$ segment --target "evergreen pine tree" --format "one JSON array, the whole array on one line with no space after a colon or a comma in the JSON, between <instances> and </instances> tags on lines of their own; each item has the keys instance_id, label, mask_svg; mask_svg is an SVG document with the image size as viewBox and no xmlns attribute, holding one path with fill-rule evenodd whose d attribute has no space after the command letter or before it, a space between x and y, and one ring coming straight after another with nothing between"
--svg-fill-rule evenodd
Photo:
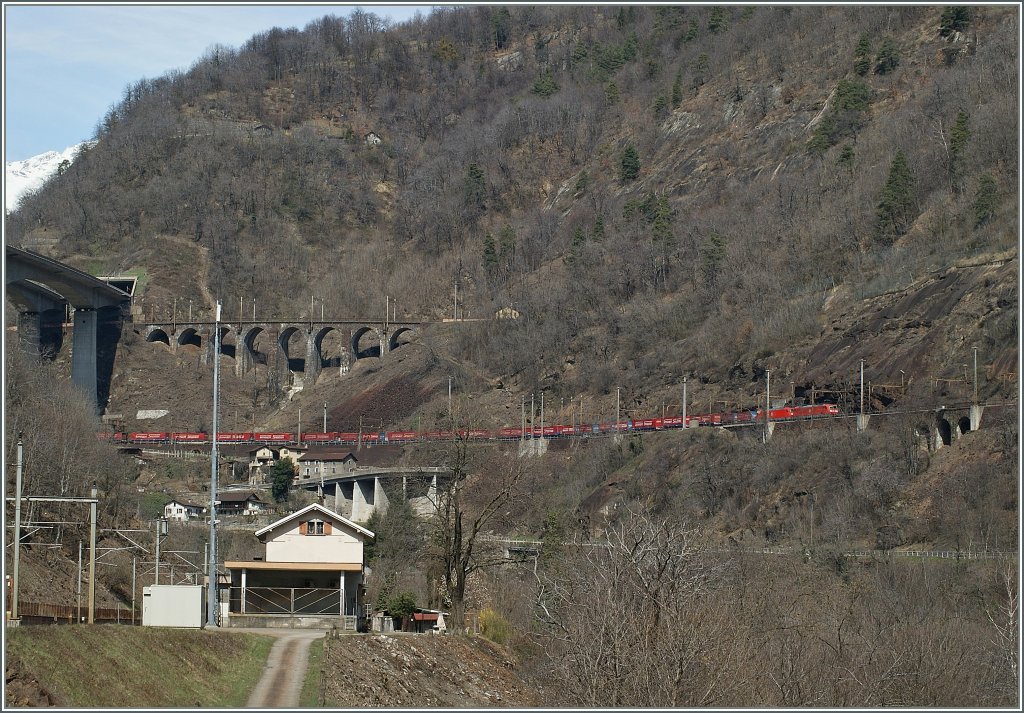
<instances>
[{"instance_id":1,"label":"evergreen pine tree","mask_svg":"<svg viewBox=\"0 0 1024 713\"><path fill-rule=\"evenodd\" d=\"M715 35L725 31L728 26L728 17L726 9L720 6L714 6L711 10L708 22L708 31Z\"/></svg>"},{"instance_id":2,"label":"evergreen pine tree","mask_svg":"<svg viewBox=\"0 0 1024 713\"><path fill-rule=\"evenodd\" d=\"M507 7L499 6L492 10L491 19L493 37L495 49L503 49L508 45L511 38L511 15Z\"/></svg>"},{"instance_id":3,"label":"evergreen pine tree","mask_svg":"<svg viewBox=\"0 0 1024 713\"><path fill-rule=\"evenodd\" d=\"M871 64L870 53L871 55L871 46L870 39L867 35L863 35L860 39L855 50L855 70L858 75L862 76L866 75L870 68Z\"/></svg>"},{"instance_id":4,"label":"evergreen pine tree","mask_svg":"<svg viewBox=\"0 0 1024 713\"><path fill-rule=\"evenodd\" d=\"M673 108L677 108L681 105L682 97L682 78L678 73L672 86L671 101L671 105Z\"/></svg>"},{"instance_id":5,"label":"evergreen pine tree","mask_svg":"<svg viewBox=\"0 0 1024 713\"><path fill-rule=\"evenodd\" d=\"M651 237L653 242L662 246L663 252L667 255L677 246L672 224L674 213L669 204L667 197L658 196L653 209L653 219L651 223Z\"/></svg>"},{"instance_id":6,"label":"evergreen pine tree","mask_svg":"<svg viewBox=\"0 0 1024 713\"><path fill-rule=\"evenodd\" d=\"M882 192L877 208L876 236L881 243L890 244L899 236L906 232L911 220L913 204L915 200L913 175L908 165L903 150L898 150L890 166L888 178Z\"/></svg>"},{"instance_id":7,"label":"evergreen pine tree","mask_svg":"<svg viewBox=\"0 0 1024 713\"><path fill-rule=\"evenodd\" d=\"M954 190L960 192L964 190L962 181L964 154L971 135L969 124L970 116L965 112L960 110L949 133L949 171L951 184Z\"/></svg>"},{"instance_id":8,"label":"evergreen pine tree","mask_svg":"<svg viewBox=\"0 0 1024 713\"><path fill-rule=\"evenodd\" d=\"M464 181L464 196L467 207L474 212L481 212L486 209L485 200L485 189L484 174L482 168L476 163L471 163L467 168L467 172Z\"/></svg>"},{"instance_id":9,"label":"evergreen pine tree","mask_svg":"<svg viewBox=\"0 0 1024 713\"><path fill-rule=\"evenodd\" d=\"M564 260L565 263L571 266L577 263L581 256L584 245L586 241L586 236L582 227L577 227L571 240L570 248Z\"/></svg>"},{"instance_id":10,"label":"evergreen pine tree","mask_svg":"<svg viewBox=\"0 0 1024 713\"><path fill-rule=\"evenodd\" d=\"M707 239L702 247L702 272L706 285L709 289L714 287L718 277L720 265L725 256L726 247L726 243L725 239L716 233L712 233Z\"/></svg>"},{"instance_id":11,"label":"evergreen pine tree","mask_svg":"<svg viewBox=\"0 0 1024 713\"><path fill-rule=\"evenodd\" d=\"M883 40L876 59L875 73L880 74L885 74L894 70L899 65L900 57L895 45L891 38L887 37Z\"/></svg>"},{"instance_id":12,"label":"evergreen pine tree","mask_svg":"<svg viewBox=\"0 0 1024 713\"><path fill-rule=\"evenodd\" d=\"M275 501L279 503L286 500L291 486L292 480L295 474L293 461L288 457L280 459L270 468L269 479L271 483L271 494Z\"/></svg>"},{"instance_id":13,"label":"evergreen pine tree","mask_svg":"<svg viewBox=\"0 0 1024 713\"><path fill-rule=\"evenodd\" d=\"M549 70L542 75L533 85L532 90L534 93L544 97L548 97L557 92L560 88L553 78L552 74Z\"/></svg>"},{"instance_id":14,"label":"evergreen pine tree","mask_svg":"<svg viewBox=\"0 0 1024 713\"><path fill-rule=\"evenodd\" d=\"M485 237L482 257L483 261L483 265L486 273L489 277L493 278L497 272L499 261L495 240L492 235L488 232Z\"/></svg>"},{"instance_id":15,"label":"evergreen pine tree","mask_svg":"<svg viewBox=\"0 0 1024 713\"><path fill-rule=\"evenodd\" d=\"M639 176L640 168L640 161L638 153L631 143L624 150L620 159L620 168L619 175L620 181L625 182L631 181L635 179Z\"/></svg>"},{"instance_id":16,"label":"evergreen pine tree","mask_svg":"<svg viewBox=\"0 0 1024 713\"><path fill-rule=\"evenodd\" d=\"M837 165L852 170L854 160L855 156L853 148L851 144L845 144L842 148L839 156L837 159Z\"/></svg>"},{"instance_id":17,"label":"evergreen pine tree","mask_svg":"<svg viewBox=\"0 0 1024 713\"><path fill-rule=\"evenodd\" d=\"M994 215L998 200L998 194L997 185L993 177L989 174L983 174L980 178L973 205L973 210L975 221L975 227L980 227L985 223Z\"/></svg>"},{"instance_id":18,"label":"evergreen pine tree","mask_svg":"<svg viewBox=\"0 0 1024 713\"><path fill-rule=\"evenodd\" d=\"M574 190L574 196L580 196L587 192L590 185L591 178L587 170L583 169L579 175Z\"/></svg>"},{"instance_id":19,"label":"evergreen pine tree","mask_svg":"<svg viewBox=\"0 0 1024 713\"><path fill-rule=\"evenodd\" d=\"M945 8L941 16L939 32L941 37L948 37L955 33L964 31L970 23L971 17L971 7L956 6Z\"/></svg>"},{"instance_id":20,"label":"evergreen pine tree","mask_svg":"<svg viewBox=\"0 0 1024 713\"><path fill-rule=\"evenodd\" d=\"M653 109L655 118L660 119L664 118L668 112L669 101L665 94L658 94L655 99Z\"/></svg>"}]
</instances>

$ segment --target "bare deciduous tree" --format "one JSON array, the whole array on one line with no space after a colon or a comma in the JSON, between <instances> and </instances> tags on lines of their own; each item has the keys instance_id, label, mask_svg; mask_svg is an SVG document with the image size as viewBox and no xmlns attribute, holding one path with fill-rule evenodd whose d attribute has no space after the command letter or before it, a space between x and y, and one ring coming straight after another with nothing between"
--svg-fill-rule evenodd
<instances>
[{"instance_id":1,"label":"bare deciduous tree","mask_svg":"<svg viewBox=\"0 0 1024 713\"><path fill-rule=\"evenodd\" d=\"M505 465L474 473L466 430L452 429L457 434L442 463L450 470L450 476L438 477L434 502L436 511L430 522L429 551L440 578L442 600L450 609L452 626L457 629L464 626L467 582L473 573L503 564L507 561L495 543L483 539L486 528L492 527L514 496L523 473L523 465L513 458L503 460Z\"/></svg>"},{"instance_id":2,"label":"bare deciduous tree","mask_svg":"<svg viewBox=\"0 0 1024 713\"><path fill-rule=\"evenodd\" d=\"M720 699L724 671L708 664L707 652L730 640L728 619L706 607L719 568L702 555L699 532L670 521L655 521L642 514L630 512L597 542L576 542L566 548L566 560L534 571L538 585L538 611L543 627L541 638L546 653L555 664L553 674L565 684L564 690L574 704L622 706L710 706Z\"/></svg>"}]
</instances>

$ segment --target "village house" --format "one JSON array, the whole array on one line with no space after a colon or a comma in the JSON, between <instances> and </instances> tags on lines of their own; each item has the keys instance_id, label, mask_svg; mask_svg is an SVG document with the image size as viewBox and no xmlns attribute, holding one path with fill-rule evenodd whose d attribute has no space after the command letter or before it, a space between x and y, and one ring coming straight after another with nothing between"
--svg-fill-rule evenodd
<instances>
[{"instance_id":1,"label":"village house","mask_svg":"<svg viewBox=\"0 0 1024 713\"><path fill-rule=\"evenodd\" d=\"M357 466L357 459L351 450L325 447L311 447L306 450L298 464L298 470L297 477L302 478L313 478L328 477L352 472Z\"/></svg>"},{"instance_id":2,"label":"village house","mask_svg":"<svg viewBox=\"0 0 1024 713\"><path fill-rule=\"evenodd\" d=\"M229 626L328 626L340 619L339 629L354 630L361 627L366 610L363 604L364 544L374 538L373 533L319 504L312 504L258 530L254 534L266 547L264 556L250 561L227 561L224 566L231 574Z\"/></svg>"},{"instance_id":3,"label":"village house","mask_svg":"<svg viewBox=\"0 0 1024 713\"><path fill-rule=\"evenodd\" d=\"M218 493L218 502L217 513L227 515L238 514L252 516L266 512L271 505L262 499L259 495L251 491L227 491Z\"/></svg>"},{"instance_id":4,"label":"village house","mask_svg":"<svg viewBox=\"0 0 1024 713\"><path fill-rule=\"evenodd\" d=\"M279 460L285 458L290 458L294 463L298 463L306 452L306 448L285 446L277 447L263 446L249 451L249 484L255 486L266 484L270 468Z\"/></svg>"},{"instance_id":5,"label":"village house","mask_svg":"<svg viewBox=\"0 0 1024 713\"><path fill-rule=\"evenodd\" d=\"M206 507L178 500L170 500L164 507L164 518L171 521L185 522L192 518L199 517L206 513Z\"/></svg>"}]
</instances>

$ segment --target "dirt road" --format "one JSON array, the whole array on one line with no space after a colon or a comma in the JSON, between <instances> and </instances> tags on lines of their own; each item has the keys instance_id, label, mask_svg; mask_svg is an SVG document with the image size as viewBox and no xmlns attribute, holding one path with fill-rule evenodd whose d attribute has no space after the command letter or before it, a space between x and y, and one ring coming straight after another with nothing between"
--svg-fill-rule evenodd
<instances>
[{"instance_id":1,"label":"dirt road","mask_svg":"<svg viewBox=\"0 0 1024 713\"><path fill-rule=\"evenodd\" d=\"M298 708L300 693L307 669L309 648L312 641L325 635L325 630L291 630L255 629L249 631L278 637L270 651L263 674L249 698L246 707L253 708Z\"/></svg>"}]
</instances>

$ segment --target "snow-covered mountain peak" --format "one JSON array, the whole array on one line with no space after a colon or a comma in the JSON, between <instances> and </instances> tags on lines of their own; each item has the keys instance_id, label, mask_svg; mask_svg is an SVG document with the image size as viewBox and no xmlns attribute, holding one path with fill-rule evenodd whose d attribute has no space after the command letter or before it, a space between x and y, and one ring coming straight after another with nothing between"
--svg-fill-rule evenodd
<instances>
[{"instance_id":1,"label":"snow-covered mountain peak","mask_svg":"<svg viewBox=\"0 0 1024 713\"><path fill-rule=\"evenodd\" d=\"M5 209L8 214L14 210L22 196L38 189L55 173L63 160L72 161L82 146L90 146L94 142L84 142L67 148L63 152L50 151L22 160L10 162L5 165L4 191L5 195Z\"/></svg>"}]
</instances>

